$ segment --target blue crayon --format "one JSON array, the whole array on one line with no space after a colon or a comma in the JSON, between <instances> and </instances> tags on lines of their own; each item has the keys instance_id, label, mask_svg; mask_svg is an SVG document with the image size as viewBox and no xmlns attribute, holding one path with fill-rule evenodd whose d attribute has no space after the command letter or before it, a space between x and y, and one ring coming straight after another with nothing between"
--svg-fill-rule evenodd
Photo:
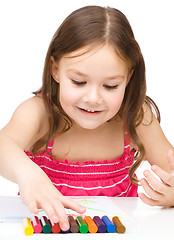
<instances>
[{"instance_id":1,"label":"blue crayon","mask_svg":"<svg viewBox=\"0 0 174 240\"><path fill-rule=\"evenodd\" d=\"M69 233L70 231L70 227L69 229L65 231L61 230L61 233Z\"/></svg>"},{"instance_id":2,"label":"blue crayon","mask_svg":"<svg viewBox=\"0 0 174 240\"><path fill-rule=\"evenodd\" d=\"M103 216L102 219L102 220L106 226L108 234L109 233L114 233L116 231L116 227L115 226L107 216Z\"/></svg>"},{"instance_id":3,"label":"blue crayon","mask_svg":"<svg viewBox=\"0 0 174 240\"><path fill-rule=\"evenodd\" d=\"M98 228L98 232L101 233L106 233L107 229L106 230L106 226L103 222L99 216L94 216L93 219Z\"/></svg>"}]
</instances>

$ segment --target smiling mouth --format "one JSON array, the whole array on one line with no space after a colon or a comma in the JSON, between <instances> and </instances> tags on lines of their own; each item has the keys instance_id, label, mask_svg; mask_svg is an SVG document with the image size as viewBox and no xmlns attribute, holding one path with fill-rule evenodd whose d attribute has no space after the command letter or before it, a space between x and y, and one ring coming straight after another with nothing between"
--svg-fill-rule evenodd
<instances>
[{"instance_id":1,"label":"smiling mouth","mask_svg":"<svg viewBox=\"0 0 174 240\"><path fill-rule=\"evenodd\" d=\"M92 113L98 113L103 111L101 111L89 109L78 108L81 110L85 112Z\"/></svg>"}]
</instances>

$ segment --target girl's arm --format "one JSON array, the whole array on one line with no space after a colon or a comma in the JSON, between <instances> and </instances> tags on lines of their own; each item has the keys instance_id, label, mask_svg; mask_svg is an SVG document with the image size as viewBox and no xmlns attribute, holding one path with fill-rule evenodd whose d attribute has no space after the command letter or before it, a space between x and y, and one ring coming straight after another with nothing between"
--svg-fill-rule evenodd
<instances>
[{"instance_id":1,"label":"girl's arm","mask_svg":"<svg viewBox=\"0 0 174 240\"><path fill-rule=\"evenodd\" d=\"M26 101L19 106L14 113L10 121L0 132L0 174L4 177L18 184L19 188L20 194L24 202L34 214L38 213L39 208L44 209L50 219L54 222L59 222L63 230L67 230L69 226L67 216L63 207L70 208L80 213L82 213L86 210L74 201L62 195L54 186L50 180L40 167L30 160L23 150L29 149L39 136L45 133L43 129L46 129L47 125L47 117L43 102L41 97L35 97Z\"/></svg>"},{"instance_id":2,"label":"girl's arm","mask_svg":"<svg viewBox=\"0 0 174 240\"><path fill-rule=\"evenodd\" d=\"M151 170L153 171L145 170L144 173L145 178L141 178L140 182L147 195L140 193L139 195L143 202L152 206L156 205L161 206L174 206L174 149L165 136L157 120L154 115L151 123L151 113L148 107L146 106L144 107L145 113L143 123L137 128L137 132L145 148L146 153L145 154L145 159L152 165ZM156 178L152 172L156 174L160 178Z\"/></svg>"}]
</instances>

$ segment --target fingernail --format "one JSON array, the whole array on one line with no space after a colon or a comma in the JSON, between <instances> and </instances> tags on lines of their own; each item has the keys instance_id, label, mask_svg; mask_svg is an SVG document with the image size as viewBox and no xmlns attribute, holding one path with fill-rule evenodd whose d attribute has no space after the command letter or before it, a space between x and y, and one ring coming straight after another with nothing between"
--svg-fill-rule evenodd
<instances>
[{"instance_id":1,"label":"fingernail","mask_svg":"<svg viewBox=\"0 0 174 240\"><path fill-rule=\"evenodd\" d=\"M86 208L84 207L80 207L79 211L81 212L85 212L86 210Z\"/></svg>"},{"instance_id":2,"label":"fingernail","mask_svg":"<svg viewBox=\"0 0 174 240\"><path fill-rule=\"evenodd\" d=\"M140 193L137 195L141 198L143 195L144 194Z\"/></svg>"},{"instance_id":3,"label":"fingernail","mask_svg":"<svg viewBox=\"0 0 174 240\"><path fill-rule=\"evenodd\" d=\"M173 150L171 148L168 152L168 156L169 158L173 156Z\"/></svg>"},{"instance_id":4,"label":"fingernail","mask_svg":"<svg viewBox=\"0 0 174 240\"><path fill-rule=\"evenodd\" d=\"M66 231L67 230L69 229L69 224L67 223L63 223L62 225L62 229Z\"/></svg>"},{"instance_id":5,"label":"fingernail","mask_svg":"<svg viewBox=\"0 0 174 240\"><path fill-rule=\"evenodd\" d=\"M145 180L142 178L141 180L140 178L140 183L143 184Z\"/></svg>"},{"instance_id":6,"label":"fingernail","mask_svg":"<svg viewBox=\"0 0 174 240\"><path fill-rule=\"evenodd\" d=\"M39 212L38 208L34 208L33 211L33 213L38 214Z\"/></svg>"},{"instance_id":7,"label":"fingernail","mask_svg":"<svg viewBox=\"0 0 174 240\"><path fill-rule=\"evenodd\" d=\"M158 170L157 169L157 166L155 165L154 165L150 168L154 171Z\"/></svg>"},{"instance_id":8,"label":"fingernail","mask_svg":"<svg viewBox=\"0 0 174 240\"><path fill-rule=\"evenodd\" d=\"M172 154L173 152L172 148L171 150L170 148L169 153Z\"/></svg>"},{"instance_id":9,"label":"fingernail","mask_svg":"<svg viewBox=\"0 0 174 240\"><path fill-rule=\"evenodd\" d=\"M55 223L59 222L59 219L55 214L52 218L53 222Z\"/></svg>"},{"instance_id":10,"label":"fingernail","mask_svg":"<svg viewBox=\"0 0 174 240\"><path fill-rule=\"evenodd\" d=\"M146 176L148 176L148 171L146 169L144 172L145 177Z\"/></svg>"}]
</instances>

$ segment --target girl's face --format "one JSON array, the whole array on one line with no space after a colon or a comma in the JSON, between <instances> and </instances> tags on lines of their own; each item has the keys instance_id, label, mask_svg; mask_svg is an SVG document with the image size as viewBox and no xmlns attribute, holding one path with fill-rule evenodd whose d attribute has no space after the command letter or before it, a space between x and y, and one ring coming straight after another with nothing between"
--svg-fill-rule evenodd
<instances>
[{"instance_id":1,"label":"girl's face","mask_svg":"<svg viewBox=\"0 0 174 240\"><path fill-rule=\"evenodd\" d=\"M102 125L115 116L118 112L121 106L124 97L125 89L131 76L129 72L128 65L118 56L110 45L104 45L106 46L95 48L81 55L79 54L88 49L86 48L65 55L57 65L53 60L52 67L52 76L60 84L60 103L67 115L71 118L73 122L85 129L95 129ZM72 57L77 54L79 56Z\"/></svg>"}]
</instances>

